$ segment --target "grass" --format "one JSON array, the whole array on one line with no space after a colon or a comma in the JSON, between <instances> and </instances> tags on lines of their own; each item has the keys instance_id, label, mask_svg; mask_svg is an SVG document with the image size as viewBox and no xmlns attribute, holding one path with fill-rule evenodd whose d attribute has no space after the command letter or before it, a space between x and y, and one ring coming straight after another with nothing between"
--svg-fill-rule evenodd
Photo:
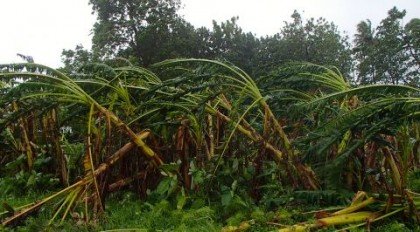
<instances>
[{"instance_id":1,"label":"grass","mask_svg":"<svg viewBox=\"0 0 420 232\"><path fill-rule=\"evenodd\" d=\"M35 215L31 216L21 224L15 227L9 228L0 228L0 231L74 231L82 232L83 231L221 231L222 225L216 221L216 215L215 211L208 207L203 207L195 209L188 209L186 210L174 208L168 201L163 200L153 205L135 198L128 193L121 196L115 196L107 201L105 214L97 221L92 221L87 224L79 217L83 216L82 209L78 210L72 214L73 219L65 220L62 224L56 223L48 226L48 222L52 215L51 207L46 207L45 210L41 210ZM30 203L37 199L41 196L37 194L28 194L27 196L19 197L12 195L3 195L0 198L1 202L6 202L11 205L21 205Z\"/></svg>"},{"instance_id":2,"label":"grass","mask_svg":"<svg viewBox=\"0 0 420 232\"><path fill-rule=\"evenodd\" d=\"M77 232L98 231L133 231L137 232L166 231L235 231L245 222L249 227L248 231L272 231L280 228L280 225L297 223L311 218L313 214L303 214L299 212L309 211L314 206L306 205L289 207L285 207L274 211L267 212L257 207L250 212L244 211L240 211L227 218L221 218L223 208L218 206L214 207L204 206L202 204L192 205L187 209L178 209L170 201L162 200L156 203L152 204L146 201L142 201L129 192L124 192L117 195L111 195L109 200L107 201L105 213L99 220L86 223L78 217L82 216L82 209L78 210L76 209L72 219L65 220L62 224L56 223L48 226L48 222L52 215L51 207L46 207L28 218L19 225L15 227L0 228L0 231L10 232L15 231L33 232L38 231L73 231ZM381 225L373 225L371 230L375 232L386 231L394 231L399 232L416 231L415 225L405 225L404 222L392 219L381 222ZM29 193L22 196L18 196L11 194L5 194L0 191L0 202L6 202L11 205L23 205L31 202L48 193ZM352 229L352 232L365 231L365 228ZM335 231L334 227L321 230L322 231Z\"/></svg>"}]
</instances>

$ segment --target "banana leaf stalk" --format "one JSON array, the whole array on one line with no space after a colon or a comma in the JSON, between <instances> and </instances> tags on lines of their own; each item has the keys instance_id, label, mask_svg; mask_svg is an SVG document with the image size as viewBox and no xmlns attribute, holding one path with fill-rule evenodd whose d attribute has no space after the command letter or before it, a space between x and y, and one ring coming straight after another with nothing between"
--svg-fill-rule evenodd
<instances>
[{"instance_id":1,"label":"banana leaf stalk","mask_svg":"<svg viewBox=\"0 0 420 232\"><path fill-rule=\"evenodd\" d=\"M313 229L317 229L327 227L347 225L350 224L350 226L341 229L338 231L346 231L349 229L358 227L372 223L401 212L407 211L412 207L416 208L420 206L420 196L416 193L410 191L406 191L407 196L405 197L410 198L411 205L408 201L408 199L404 198L400 195L395 196L401 200L406 200L405 203L389 206L389 201L385 203L380 204L378 211L357 211L373 205L375 203L382 202L374 197L369 197L365 192L359 191L355 196L351 205L350 206L329 214L324 211L316 211L316 215L328 215L325 217L316 219L315 222L308 222L286 227L278 230L280 232L307 231ZM416 211L414 217L418 217L417 213ZM385 209L392 209L388 211Z\"/></svg>"},{"instance_id":2,"label":"banana leaf stalk","mask_svg":"<svg viewBox=\"0 0 420 232\"><path fill-rule=\"evenodd\" d=\"M111 167L119 160L125 156L129 151L133 149L137 145L133 142L129 142L122 147L112 155L103 163L98 166L95 170L87 175L81 180L41 200L21 209L13 215L3 220L2 223L3 226L8 226L21 219L36 211L41 207L47 203L61 196L65 199L71 195L76 197L70 201L69 207L79 199L76 198L81 196L81 194L74 196L75 192L80 192L82 187L83 186L90 185L96 176L106 171ZM150 131L144 131L136 135L141 139L146 139L150 135ZM64 206L60 207L59 210L61 210Z\"/></svg>"},{"instance_id":3,"label":"banana leaf stalk","mask_svg":"<svg viewBox=\"0 0 420 232\"><path fill-rule=\"evenodd\" d=\"M344 214L318 219L313 223L304 224L296 225L278 230L280 232L294 232L303 231L301 232L307 231L311 229L326 227L357 223L375 219L375 218L379 216L377 212L362 211L363 212L358 212L354 213Z\"/></svg>"},{"instance_id":4,"label":"banana leaf stalk","mask_svg":"<svg viewBox=\"0 0 420 232\"><path fill-rule=\"evenodd\" d=\"M21 117L19 117L18 122L21 132L22 140L21 138L22 148L23 152L25 152L27 157L27 163L28 169L30 172L33 168L33 164L36 157L31 145L28 134L27 125L27 123L25 119ZM18 105L15 100L14 102L13 100L12 104L14 111L18 111L19 110Z\"/></svg>"},{"instance_id":5,"label":"banana leaf stalk","mask_svg":"<svg viewBox=\"0 0 420 232\"><path fill-rule=\"evenodd\" d=\"M23 97L23 99L44 97L48 96L56 98L63 101L81 103L89 106L93 106L93 108L101 113L126 134L127 134L132 141L141 149L143 154L150 158L158 167L164 163L160 157L140 138L136 134L135 132L114 113L100 104L89 94L84 90L70 77L56 70L43 65L31 63L26 63L22 64L0 65L0 69L2 67L12 68L12 72L0 72L0 78L10 78L12 79L17 77L26 78L32 78L44 81L50 81L54 82L54 85L46 83L35 83L47 87L52 87L53 92L43 93L36 93ZM20 72L13 69L21 67L33 68L41 70L46 70L47 75L42 72L26 73L28 72Z\"/></svg>"}]
</instances>

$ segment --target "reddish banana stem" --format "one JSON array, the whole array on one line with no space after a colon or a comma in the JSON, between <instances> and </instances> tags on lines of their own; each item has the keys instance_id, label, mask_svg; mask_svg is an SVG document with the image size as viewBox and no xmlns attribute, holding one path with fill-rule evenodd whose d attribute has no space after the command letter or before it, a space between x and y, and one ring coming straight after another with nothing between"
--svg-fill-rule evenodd
<instances>
[{"instance_id":1,"label":"reddish banana stem","mask_svg":"<svg viewBox=\"0 0 420 232\"><path fill-rule=\"evenodd\" d=\"M27 161L28 169L31 170L32 170L35 157L35 155L32 149L28 135L27 130L25 123L25 120L21 117L19 117L18 121L20 129L21 129L22 136L23 150L26 153L27 157ZM12 104L14 111L18 112L18 106L16 102L14 101L13 100Z\"/></svg>"},{"instance_id":2,"label":"reddish banana stem","mask_svg":"<svg viewBox=\"0 0 420 232\"><path fill-rule=\"evenodd\" d=\"M83 179L77 182L42 200L28 207L23 209L19 212L1 222L4 227L11 224L15 221L35 211L46 203L55 198L81 185L88 184L93 180L93 178L109 169L112 166L119 160L125 156L129 151L133 149L137 145L133 142L129 142L122 147L112 155L103 163L99 165L97 169L90 175L85 176ZM136 135L140 139L144 139L148 137L150 133L147 130Z\"/></svg>"}]
</instances>

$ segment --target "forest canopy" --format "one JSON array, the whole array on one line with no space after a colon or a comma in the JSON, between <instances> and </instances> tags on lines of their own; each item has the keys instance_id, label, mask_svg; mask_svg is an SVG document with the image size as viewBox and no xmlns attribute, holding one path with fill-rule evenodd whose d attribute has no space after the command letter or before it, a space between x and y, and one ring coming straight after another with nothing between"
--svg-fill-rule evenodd
<instances>
[{"instance_id":1,"label":"forest canopy","mask_svg":"<svg viewBox=\"0 0 420 232\"><path fill-rule=\"evenodd\" d=\"M168 59L189 57L224 60L236 65L257 78L268 74L279 66L296 61L307 62L336 67L353 83L398 83L419 86L418 72L420 63L419 50L420 19L415 18L403 25L406 11L393 8L388 11L388 16L377 25L372 25L368 19L356 24L357 32L354 36L354 41L350 41L349 36L341 32L335 24L323 18L310 18L305 21L299 11L292 12L291 18L276 34L258 37L251 32L244 32L238 24L239 17L233 17L221 23L213 21L213 28L196 28L179 14L181 4L178 0L128 1L105 1L91 0L90 4L98 19L93 28L92 49L87 50L78 44L75 50L63 50L62 57L66 71L76 71L83 62L102 62L118 58L128 59L132 64L147 67L154 63Z\"/></svg>"}]
</instances>

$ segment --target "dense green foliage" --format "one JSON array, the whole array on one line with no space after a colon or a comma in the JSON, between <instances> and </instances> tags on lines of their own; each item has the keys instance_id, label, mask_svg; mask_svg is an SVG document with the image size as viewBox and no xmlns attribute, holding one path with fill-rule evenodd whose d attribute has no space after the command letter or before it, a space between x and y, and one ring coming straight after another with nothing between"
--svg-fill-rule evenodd
<instances>
[{"instance_id":1,"label":"dense green foliage","mask_svg":"<svg viewBox=\"0 0 420 232\"><path fill-rule=\"evenodd\" d=\"M406 12L394 8L375 30L369 21L359 23L354 49L333 23L321 18L304 20L296 10L278 34L260 39L238 27L237 16L223 23L214 22L212 29L194 27L177 14L181 3L177 0L129 1L120 0L112 1L90 0L98 19L93 29L93 47L89 51L80 46L63 52L64 67L58 70L34 63L32 57L19 55L29 63L0 65L0 197L3 202L0 217L3 226L13 230L12 226L26 223L24 227L15 227L16 230L102 230L120 228L135 228L139 230L198 231L264 231L276 229L284 231L337 228L355 230L362 226L376 226L378 220L390 220L385 229L405 230L418 229L420 200L419 190L420 144L419 36L418 19L414 19L405 25L400 24ZM334 206L311 214L300 214L301 210L309 211ZM197 57L193 59L168 59L179 57ZM291 227L285 226L309 220ZM31 199L17 197L24 194Z\"/></svg>"},{"instance_id":2,"label":"dense green foliage","mask_svg":"<svg viewBox=\"0 0 420 232\"><path fill-rule=\"evenodd\" d=\"M103 64L92 64L82 67L84 72L69 76L47 67L31 63L3 65L0 75L6 85L2 90L2 114L1 123L5 145L1 148L4 175L0 184L10 193L20 189L32 190L57 187L58 180L63 189L15 213L7 207L4 215L14 215L4 219L3 224L7 225L51 202L58 204L51 220L61 217L62 221L73 211L84 210L84 222L104 211L106 195L122 189L130 190L150 202L158 203L164 200L181 209L201 208L211 206L220 213L218 221L224 221L230 226L249 227L248 220L259 207L265 212L292 204L308 204L331 205L347 203L352 193L361 190L376 194L389 193L398 204L389 204L382 196L375 199L378 204L368 212L361 212L363 218L383 214L382 208L387 206L391 210L384 218L403 211L409 217L417 214L409 209L419 206L418 196L406 187L416 190L419 159L419 88L399 85L372 85L352 87L337 70L311 64L296 63L281 68L257 82L237 67L214 60L182 59L153 64L152 71L135 66L113 67ZM364 193L359 193L352 204L370 205L373 199ZM306 224L312 228L319 224ZM23 78L23 83L13 82Z\"/></svg>"},{"instance_id":3,"label":"dense green foliage","mask_svg":"<svg viewBox=\"0 0 420 232\"><path fill-rule=\"evenodd\" d=\"M401 83L419 86L420 48L418 43L420 28L419 19L413 19L404 26L401 23L406 13L406 10L400 11L395 7L388 12L388 17L382 20L380 24L375 30L372 26L370 20L363 21L357 25L358 32L356 35L354 53L358 62L357 66L358 74L357 78L359 83L392 83L394 84Z\"/></svg>"},{"instance_id":4,"label":"dense green foliage","mask_svg":"<svg viewBox=\"0 0 420 232\"><path fill-rule=\"evenodd\" d=\"M77 70L79 61L104 61L120 57L127 59L133 64L147 67L153 63L168 59L189 57L225 60L237 65L247 72L256 76L265 75L278 66L291 61L304 61L339 67L343 73L350 73L352 65L350 46L347 37L342 35L334 24L322 18L316 20L312 18L304 22L299 13L295 11L292 16L292 23L287 23L276 35L259 38L250 32L245 32L237 25L238 17L234 17L224 22L218 23L213 21L213 28L195 28L177 13L180 6L179 1L170 0L160 1L115 1L111 2L92 0L91 4L94 12L98 14L98 19L93 29L93 46L91 51L85 50L79 46L74 50L63 50L63 59L66 70Z\"/></svg>"},{"instance_id":5,"label":"dense green foliage","mask_svg":"<svg viewBox=\"0 0 420 232\"><path fill-rule=\"evenodd\" d=\"M293 21L285 23L279 33L259 38L250 32L245 32L236 24L239 18L235 17L220 24L214 21L212 28L195 28L178 14L181 3L173 0L157 1L115 1L111 2L93 0L89 2L98 18L93 30L93 50L86 50L79 46L74 50L64 50L62 54L66 72L76 71L83 62L103 62L123 58L135 65L147 67L153 63L168 59L189 57L224 60L237 65L255 78L267 75L279 66L292 61L304 61L318 64L335 66L353 82L362 84L385 83L419 85L418 75L420 43L420 28L419 19L415 18L403 25L405 10L401 11L394 7L375 29L369 20L358 23L353 45L348 37L339 31L336 25L322 18L303 20L301 15L296 11L291 15Z\"/></svg>"}]
</instances>

